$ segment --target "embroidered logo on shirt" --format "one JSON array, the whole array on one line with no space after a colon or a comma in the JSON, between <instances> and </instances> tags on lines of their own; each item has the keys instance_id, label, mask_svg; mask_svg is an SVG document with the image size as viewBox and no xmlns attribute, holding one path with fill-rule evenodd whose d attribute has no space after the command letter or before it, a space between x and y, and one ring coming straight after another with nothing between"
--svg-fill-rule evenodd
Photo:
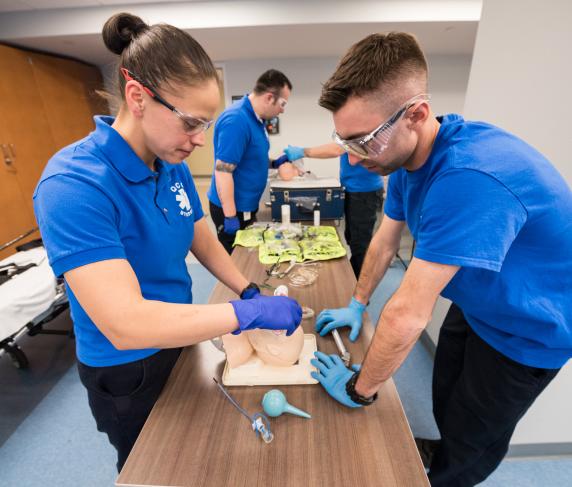
<instances>
[{"instance_id":1,"label":"embroidered logo on shirt","mask_svg":"<svg viewBox=\"0 0 572 487\"><path fill-rule=\"evenodd\" d=\"M187 194L181 182L177 182L170 188L172 192L177 193L175 198L179 204L180 209L181 207L180 215L187 217L191 216L193 212L191 204Z\"/></svg>"}]
</instances>

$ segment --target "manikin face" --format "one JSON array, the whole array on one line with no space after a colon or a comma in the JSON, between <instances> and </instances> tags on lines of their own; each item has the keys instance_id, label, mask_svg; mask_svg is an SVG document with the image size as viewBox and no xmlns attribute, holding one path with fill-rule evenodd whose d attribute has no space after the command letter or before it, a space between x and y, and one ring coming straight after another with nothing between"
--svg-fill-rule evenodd
<instances>
[{"instance_id":1,"label":"manikin face","mask_svg":"<svg viewBox=\"0 0 572 487\"><path fill-rule=\"evenodd\" d=\"M354 139L369 134L394 113L396 107L385 106L368 98L352 96L333 116L336 133L344 139ZM406 167L411 158L416 146L417 140L415 132L409 129L408 118L408 112L395 123L391 138L385 150L379 155L368 157L358 156L348 151L349 161L352 165L359 164L371 171L383 175L388 175L402 167Z\"/></svg>"},{"instance_id":2,"label":"manikin face","mask_svg":"<svg viewBox=\"0 0 572 487\"><path fill-rule=\"evenodd\" d=\"M295 364L299 357L303 347L304 337L303 330L299 326L292 335L287 336L285 331L277 333L271 330L256 329L247 332L249 340L251 344L262 361L269 365L288 366Z\"/></svg>"},{"instance_id":3,"label":"manikin face","mask_svg":"<svg viewBox=\"0 0 572 487\"><path fill-rule=\"evenodd\" d=\"M303 347L304 335L302 328L298 327L292 335L286 336L285 332L277 333L271 330L257 329L243 332L238 335L226 334L222 338L229 365L234 368L243 364L251 358L255 353L265 364L279 366L290 366L296 363L299 357Z\"/></svg>"},{"instance_id":4,"label":"manikin face","mask_svg":"<svg viewBox=\"0 0 572 487\"><path fill-rule=\"evenodd\" d=\"M171 164L179 164L190 155L195 148L203 146L205 141L205 131L189 135L184 122L180 117L145 93L143 96L144 108L140 117L140 121L146 146L151 153ZM203 120L213 120L221 98L216 80L209 80L199 85L193 86L175 85L159 90L159 94L169 103L174 106L181 112Z\"/></svg>"}]
</instances>

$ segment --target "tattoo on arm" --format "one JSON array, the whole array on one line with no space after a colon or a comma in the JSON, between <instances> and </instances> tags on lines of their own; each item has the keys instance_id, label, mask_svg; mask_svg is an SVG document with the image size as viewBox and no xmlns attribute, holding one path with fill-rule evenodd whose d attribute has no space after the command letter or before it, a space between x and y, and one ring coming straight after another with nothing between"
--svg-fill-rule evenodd
<instances>
[{"instance_id":1,"label":"tattoo on arm","mask_svg":"<svg viewBox=\"0 0 572 487\"><path fill-rule=\"evenodd\" d=\"M228 173L232 173L236 168L236 165L228 163L223 162L219 160L219 161L216 162L215 169L217 171Z\"/></svg>"}]
</instances>

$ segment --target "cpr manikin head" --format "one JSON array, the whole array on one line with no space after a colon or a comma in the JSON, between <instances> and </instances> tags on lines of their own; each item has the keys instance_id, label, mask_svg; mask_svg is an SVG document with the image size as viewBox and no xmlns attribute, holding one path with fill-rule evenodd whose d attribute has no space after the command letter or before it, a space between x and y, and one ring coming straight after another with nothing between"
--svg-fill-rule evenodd
<instances>
[{"instance_id":1,"label":"cpr manikin head","mask_svg":"<svg viewBox=\"0 0 572 487\"><path fill-rule=\"evenodd\" d=\"M248 331L248 337L250 342L259 357L266 363L270 365L287 366L293 365L298 359L302 350L304 338L302 329L299 326L291 336L287 336L285 332L278 333L271 330L265 330L259 329Z\"/></svg>"},{"instance_id":2,"label":"cpr manikin head","mask_svg":"<svg viewBox=\"0 0 572 487\"><path fill-rule=\"evenodd\" d=\"M294 177L303 175L305 173L297 167L291 163L284 163L279 166L278 170L278 174L281 179L285 181L291 181Z\"/></svg>"},{"instance_id":3,"label":"cpr manikin head","mask_svg":"<svg viewBox=\"0 0 572 487\"><path fill-rule=\"evenodd\" d=\"M256 329L243 332L239 335L228 334L222 337L224 347L229 365L235 367L242 365L255 353L265 364L277 366L290 366L296 363L303 348L304 336L302 328L298 327L292 335L287 336L285 331L275 330ZM275 289L275 295L288 296L288 288L282 285Z\"/></svg>"},{"instance_id":4,"label":"cpr manikin head","mask_svg":"<svg viewBox=\"0 0 572 487\"><path fill-rule=\"evenodd\" d=\"M239 335L228 334L222 337L224 348L229 365L234 368L243 364L251 358L255 353L265 364L277 366L290 366L296 363L303 348L304 336L302 328L298 327L292 335L287 336L285 331L277 332L270 330L257 329L243 332Z\"/></svg>"}]
</instances>

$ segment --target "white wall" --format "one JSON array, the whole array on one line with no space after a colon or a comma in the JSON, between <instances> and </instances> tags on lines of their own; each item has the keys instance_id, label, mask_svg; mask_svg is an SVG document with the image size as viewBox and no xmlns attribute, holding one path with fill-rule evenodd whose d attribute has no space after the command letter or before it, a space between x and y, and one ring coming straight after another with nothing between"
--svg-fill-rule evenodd
<instances>
[{"instance_id":1,"label":"white wall","mask_svg":"<svg viewBox=\"0 0 572 487\"><path fill-rule=\"evenodd\" d=\"M568 0L553 0L544 3L533 0L505 0L501 2L486 0L483 5L483 14L479 26L465 109L466 114L471 118L484 119L511 131L533 145L550 159L568 181L572 185L572 165L570 161L570 115L572 107L570 92L572 85L572 68L570 49L572 45L572 3Z\"/></svg>"},{"instance_id":2,"label":"white wall","mask_svg":"<svg viewBox=\"0 0 572 487\"><path fill-rule=\"evenodd\" d=\"M304 146L311 146L330 142L333 129L331 113L320 107L317 102L320 95L322 83L326 81L335 69L338 58L299 58L297 59L265 59L221 62L225 70L227 96L244 94L251 90L258 76L267 69L273 68L283 71L293 84L293 90L285 113L280 116L280 134L271 136L271 156L277 157L288 144ZM470 56L452 55L450 56L436 56L429 58L431 75L430 90L433 96L432 101L434 110L438 113L451 112L460 112L463 106L470 66ZM306 167L320 176L338 176L339 164L337 158L328 161L306 160Z\"/></svg>"},{"instance_id":3,"label":"white wall","mask_svg":"<svg viewBox=\"0 0 572 487\"><path fill-rule=\"evenodd\" d=\"M468 118L485 120L496 124L522 137L548 157L568 181L572 184L572 165L570 161L570 115L572 111L572 98L569 93L572 86L572 67L570 61L570 48L572 44L572 4L569 0L554 0L550 2L540 2L529 0L485 0L479 27L465 106L465 114ZM572 442L572 367L568 364L532 407L517 428L511 444Z\"/></svg>"}]
</instances>

